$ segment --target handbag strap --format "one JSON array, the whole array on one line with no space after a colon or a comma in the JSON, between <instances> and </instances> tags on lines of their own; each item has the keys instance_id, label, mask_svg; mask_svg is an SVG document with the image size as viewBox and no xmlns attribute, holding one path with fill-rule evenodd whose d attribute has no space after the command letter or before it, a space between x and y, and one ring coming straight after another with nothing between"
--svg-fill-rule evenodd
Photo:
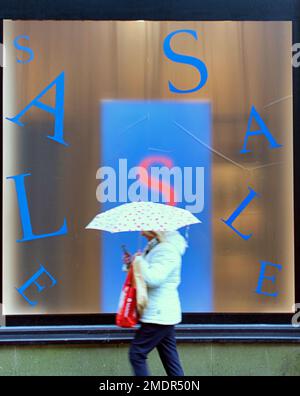
<instances>
[{"instance_id":1,"label":"handbag strap","mask_svg":"<svg viewBox=\"0 0 300 396\"><path fill-rule=\"evenodd\" d=\"M133 270L133 266L132 264L129 266L127 278L126 280L127 282L131 287L134 283L134 277Z\"/></svg>"}]
</instances>

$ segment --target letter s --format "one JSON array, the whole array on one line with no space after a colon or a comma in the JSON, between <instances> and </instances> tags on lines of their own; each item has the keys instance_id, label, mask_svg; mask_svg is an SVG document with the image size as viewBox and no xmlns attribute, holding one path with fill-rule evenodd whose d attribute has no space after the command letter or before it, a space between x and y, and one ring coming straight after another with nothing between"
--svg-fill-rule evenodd
<instances>
[{"instance_id":1,"label":"letter s","mask_svg":"<svg viewBox=\"0 0 300 396\"><path fill-rule=\"evenodd\" d=\"M205 84L207 80L208 76L206 65L200 59L193 57L176 53L172 49L170 44L172 37L180 33L186 33L192 35L197 41L197 32L193 30L178 30L169 34L165 39L163 45L164 54L171 60L175 62L180 63L191 65L197 69L200 75L200 80L198 85L192 89L184 90L177 89L169 80L168 82L170 91L177 93L191 93L196 91L202 88Z\"/></svg>"},{"instance_id":2,"label":"letter s","mask_svg":"<svg viewBox=\"0 0 300 396\"><path fill-rule=\"evenodd\" d=\"M30 55L29 59L25 60L21 60L17 58L17 62L20 63L24 64L28 63L34 59L34 53L32 49L28 47L22 46L22 45L18 43L18 40L22 38L28 40L29 40L29 36L23 35L19 35L21 36L17 36L14 40L14 45L18 50L22 50L29 53Z\"/></svg>"}]
</instances>

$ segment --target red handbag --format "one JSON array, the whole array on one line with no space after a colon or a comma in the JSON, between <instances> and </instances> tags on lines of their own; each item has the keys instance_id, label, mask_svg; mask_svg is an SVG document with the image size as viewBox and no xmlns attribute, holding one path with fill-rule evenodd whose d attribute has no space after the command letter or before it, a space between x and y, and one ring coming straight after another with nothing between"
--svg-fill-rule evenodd
<instances>
[{"instance_id":1,"label":"red handbag","mask_svg":"<svg viewBox=\"0 0 300 396\"><path fill-rule=\"evenodd\" d=\"M116 322L117 326L122 327L129 328L133 327L137 324L139 319L137 309L136 288L134 284L134 280L133 269L130 265L126 279L121 292L119 303L118 312L116 316Z\"/></svg>"}]
</instances>

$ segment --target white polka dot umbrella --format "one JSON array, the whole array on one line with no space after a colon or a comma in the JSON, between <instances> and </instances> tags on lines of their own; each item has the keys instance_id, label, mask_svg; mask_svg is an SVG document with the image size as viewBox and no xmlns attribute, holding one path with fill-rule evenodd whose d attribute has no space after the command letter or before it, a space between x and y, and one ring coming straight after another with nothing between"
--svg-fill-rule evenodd
<instances>
[{"instance_id":1,"label":"white polka dot umbrella","mask_svg":"<svg viewBox=\"0 0 300 396\"><path fill-rule=\"evenodd\" d=\"M95 229L108 231L113 233L117 232L140 231L172 231L191 224L200 223L202 222L187 210L164 204L142 201L140 202L136 202L126 203L118 206L105 212L99 214L84 228L91 229Z\"/></svg>"}]
</instances>

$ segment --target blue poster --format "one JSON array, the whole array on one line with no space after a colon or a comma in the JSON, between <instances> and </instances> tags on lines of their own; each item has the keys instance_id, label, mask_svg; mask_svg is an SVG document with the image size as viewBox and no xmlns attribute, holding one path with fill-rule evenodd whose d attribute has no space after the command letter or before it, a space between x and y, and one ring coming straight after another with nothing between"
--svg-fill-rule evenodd
<instances>
[{"instance_id":1,"label":"blue poster","mask_svg":"<svg viewBox=\"0 0 300 396\"><path fill-rule=\"evenodd\" d=\"M211 103L204 101L136 100L108 100L102 102L100 108L100 166L114 169L115 191L107 202L101 202L100 211L105 211L125 202L130 202L130 186L137 181L133 177L135 167L142 167L149 171L149 175L147 187L149 191L148 200L153 200L151 194L158 195L161 203L166 203L190 210L203 223L190 226L188 234L188 248L182 260L182 280L179 289L183 312L209 312L213 310L212 267L211 192L211 115ZM115 233L101 232L101 247L100 312L113 313L117 311L120 292L126 276L122 269L122 254L121 245L125 244L129 252L135 253L138 248L143 248L147 242L137 232ZM153 176L150 171L152 166L172 168L177 175L170 179L170 184L148 184ZM178 230L185 236L186 229ZM141 178L139 183L147 183ZM170 191L169 197L164 191Z\"/></svg>"}]
</instances>

